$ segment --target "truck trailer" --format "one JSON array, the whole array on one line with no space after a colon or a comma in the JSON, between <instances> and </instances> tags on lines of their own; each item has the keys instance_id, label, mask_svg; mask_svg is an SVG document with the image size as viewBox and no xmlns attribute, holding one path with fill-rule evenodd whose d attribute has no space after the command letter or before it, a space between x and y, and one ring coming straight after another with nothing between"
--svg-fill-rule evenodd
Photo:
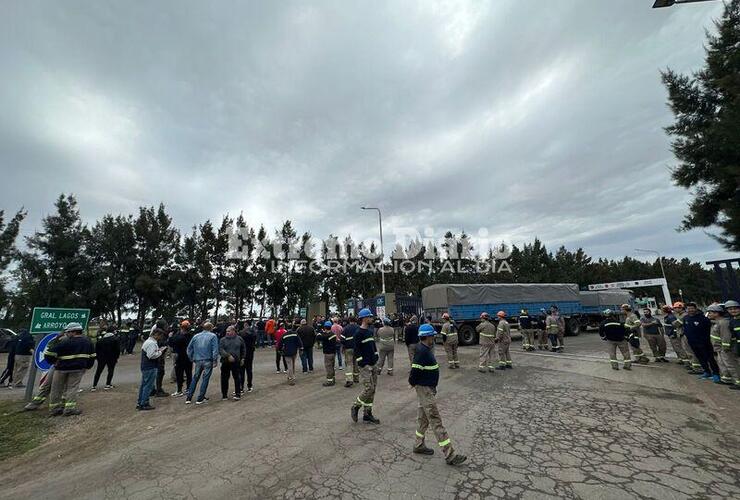
<instances>
[{"instance_id":1,"label":"truck trailer","mask_svg":"<svg viewBox=\"0 0 740 500\"><path fill-rule=\"evenodd\" d=\"M478 343L478 336L475 329L479 322L481 313L486 312L494 317L498 311L504 310L510 323L516 323L522 309L527 309L530 315L538 315L543 308L548 311L553 305L557 306L565 321L567 335L578 335L585 327L597 325L603 317L602 311L608 308L617 310L622 303L632 303L631 293L626 290L615 291L581 292L577 284L549 283L535 283L531 284L437 284L422 289L422 299L425 317L430 317L433 324L440 325L442 314L449 313L457 324L459 341L464 346Z\"/></svg>"}]
</instances>

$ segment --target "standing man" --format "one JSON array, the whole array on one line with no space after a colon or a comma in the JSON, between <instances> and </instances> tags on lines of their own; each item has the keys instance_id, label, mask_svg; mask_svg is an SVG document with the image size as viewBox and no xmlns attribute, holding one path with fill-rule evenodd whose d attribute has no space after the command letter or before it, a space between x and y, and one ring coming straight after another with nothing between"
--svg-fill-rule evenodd
<instances>
[{"instance_id":1,"label":"standing man","mask_svg":"<svg viewBox=\"0 0 740 500\"><path fill-rule=\"evenodd\" d=\"M628 337L628 342L632 348L632 351L636 359L636 363L645 364L649 363L649 359L644 354L640 346L639 335L640 337L640 320L634 312L629 304L623 304L621 307L624 322Z\"/></svg>"},{"instance_id":2,"label":"standing man","mask_svg":"<svg viewBox=\"0 0 740 500\"><path fill-rule=\"evenodd\" d=\"M150 403L150 396L155 383L159 367L158 359L166 352L167 347L160 346L166 335L163 329L155 329L150 335L148 339L142 344L141 361L141 372L142 378L139 389L136 409L140 411L146 411L156 409Z\"/></svg>"},{"instance_id":3,"label":"standing man","mask_svg":"<svg viewBox=\"0 0 740 500\"><path fill-rule=\"evenodd\" d=\"M336 316L333 319L331 330L337 339L336 351L335 354L337 358L339 370L344 370L342 348L344 338L343 337L343 331L344 329L340 323L340 318Z\"/></svg>"},{"instance_id":4,"label":"standing man","mask_svg":"<svg viewBox=\"0 0 740 500\"><path fill-rule=\"evenodd\" d=\"M159 366L156 379L155 390L152 395L156 397L166 397L170 395L163 390L163 382L166 372L166 356L161 356L158 358ZM157 321L153 329L159 329L165 332L163 338L158 337L159 347L165 347L167 344L167 323L163 318L157 319Z\"/></svg>"},{"instance_id":5,"label":"standing man","mask_svg":"<svg viewBox=\"0 0 740 500\"><path fill-rule=\"evenodd\" d=\"M357 360L360 372L360 379L364 388L351 409L351 417L354 422L358 421L359 408L364 408L363 421L379 425L380 420L374 417L372 412L377 382L376 362L379 358L372 328L373 314L369 309L365 308L359 311L358 318L361 322L361 326L354 336L356 348Z\"/></svg>"},{"instance_id":6,"label":"standing man","mask_svg":"<svg viewBox=\"0 0 740 500\"><path fill-rule=\"evenodd\" d=\"M51 388L49 407L51 416L63 415L68 416L81 414L76 401L80 381L84 373L93 366L95 359L95 349L89 338L83 335L82 325L78 323L69 323L64 331L68 338L56 344L54 351L46 350L45 358L56 366Z\"/></svg>"},{"instance_id":7,"label":"standing man","mask_svg":"<svg viewBox=\"0 0 740 500\"><path fill-rule=\"evenodd\" d=\"M115 338L115 326L109 326L106 332L99 339L95 346L96 352L97 365L93 381L92 392L96 391L100 377L104 369L107 368L106 384L103 390L108 390L113 388L112 383L115 367L120 356L120 339Z\"/></svg>"},{"instance_id":8,"label":"standing man","mask_svg":"<svg viewBox=\"0 0 740 500\"><path fill-rule=\"evenodd\" d=\"M244 341L237 333L235 325L229 325L225 331L225 335L219 341L219 353L221 357L221 384L222 400L228 400L229 376L234 380L234 390L233 397L234 401L240 400L242 395L241 374L241 367L246 354L246 349Z\"/></svg>"},{"instance_id":9,"label":"standing man","mask_svg":"<svg viewBox=\"0 0 740 500\"><path fill-rule=\"evenodd\" d=\"M546 317L547 319L546 309L542 308L536 319L536 323L538 342L538 350L548 350L548 338L546 328Z\"/></svg>"},{"instance_id":10,"label":"standing man","mask_svg":"<svg viewBox=\"0 0 740 500\"><path fill-rule=\"evenodd\" d=\"M392 376L394 364L395 332L394 328L391 326L392 320L386 316L383 320L383 326L376 331L376 340L378 341L379 353L378 374L382 374L383 368L387 361L387 374Z\"/></svg>"},{"instance_id":11,"label":"standing man","mask_svg":"<svg viewBox=\"0 0 740 500\"><path fill-rule=\"evenodd\" d=\"M667 305L662 306L663 316L661 321L664 334L668 339L678 359L678 364L683 365L685 361L688 365L690 363L687 358L687 355L684 350L680 339L677 334L674 324L678 318L673 314L671 306Z\"/></svg>"},{"instance_id":12,"label":"standing man","mask_svg":"<svg viewBox=\"0 0 740 500\"><path fill-rule=\"evenodd\" d=\"M406 345L410 363L413 362L414 352L419 340L418 337L418 329L419 329L417 316L413 315L410 320L409 324L405 327L404 334L404 341Z\"/></svg>"},{"instance_id":13,"label":"standing man","mask_svg":"<svg viewBox=\"0 0 740 500\"><path fill-rule=\"evenodd\" d=\"M564 349L564 341L563 343L565 328L564 319L559 314L559 308L555 305L551 305L550 312L546 319L546 324L545 328L548 334L548 336L552 345L552 352L557 352L562 353Z\"/></svg>"},{"instance_id":14,"label":"standing man","mask_svg":"<svg viewBox=\"0 0 740 500\"><path fill-rule=\"evenodd\" d=\"M654 358L654 362L669 362L665 357L666 351L666 344L665 339L661 331L661 324L659 320L652 316L652 311L648 308L643 309L643 317L639 319L643 337L646 339Z\"/></svg>"},{"instance_id":15,"label":"standing man","mask_svg":"<svg viewBox=\"0 0 740 500\"><path fill-rule=\"evenodd\" d=\"M335 364L336 346L338 342L338 338L331 330L332 326L332 322L327 319L324 323L322 331L319 335L322 347L322 351L324 356L324 363L326 374L326 380L323 384L323 386L327 387L335 385Z\"/></svg>"},{"instance_id":16,"label":"standing man","mask_svg":"<svg viewBox=\"0 0 740 500\"><path fill-rule=\"evenodd\" d=\"M265 333L267 340L270 344L274 344L274 335L276 331L277 327L276 321L271 316L265 324Z\"/></svg>"},{"instance_id":17,"label":"standing man","mask_svg":"<svg viewBox=\"0 0 740 500\"><path fill-rule=\"evenodd\" d=\"M443 425L436 403L437 388L439 380L439 366L435 358L433 351L434 340L436 333L432 325L428 323L420 326L418 334L420 341L417 346L408 380L410 386L416 390L419 405L417 420L416 440L413 452L424 455L434 455L434 450L425 446L425 434L430 425L440 447L445 457L446 463L450 465L461 465L468 457L454 453L449 436Z\"/></svg>"},{"instance_id":18,"label":"standing man","mask_svg":"<svg viewBox=\"0 0 740 500\"><path fill-rule=\"evenodd\" d=\"M684 320L686 316L685 307L683 302L675 302L673 305L673 309L676 320L672 323L680 340L684 351L686 354L686 358L685 366L690 374L702 374L703 371L698 359L690 347L688 340L684 332Z\"/></svg>"},{"instance_id":19,"label":"standing man","mask_svg":"<svg viewBox=\"0 0 740 500\"><path fill-rule=\"evenodd\" d=\"M724 305L730 316L729 322L729 326L732 336L730 342L730 348L728 349L723 341L723 356L732 357L738 369L738 375L740 375L740 366L738 366L738 345L740 345L740 303L734 300L728 300ZM735 383L729 387L733 390L740 390L740 377L733 382Z\"/></svg>"},{"instance_id":20,"label":"standing man","mask_svg":"<svg viewBox=\"0 0 740 500\"><path fill-rule=\"evenodd\" d=\"M14 364L11 387L21 388L25 386L24 381L26 374L31 362L35 346L35 342L31 334L25 328L20 330L19 338L16 339Z\"/></svg>"},{"instance_id":21,"label":"standing man","mask_svg":"<svg viewBox=\"0 0 740 500\"><path fill-rule=\"evenodd\" d=\"M720 381L719 368L715 359L710 337L711 327L711 321L705 317L694 302L690 302L686 304L687 308L686 315L683 319L684 334L687 338L690 347L702 367L703 372L700 378L705 379L712 379L715 381Z\"/></svg>"},{"instance_id":22,"label":"standing man","mask_svg":"<svg viewBox=\"0 0 740 500\"><path fill-rule=\"evenodd\" d=\"M447 355L448 367L451 369L459 369L458 347L459 343L457 328L447 312L442 315L443 323L440 334L441 333L443 340L443 344Z\"/></svg>"},{"instance_id":23,"label":"standing man","mask_svg":"<svg viewBox=\"0 0 740 500\"><path fill-rule=\"evenodd\" d=\"M522 349L526 351L531 351L535 349L534 342L534 334L535 330L533 328L534 319L530 317L527 308L521 310L518 319L518 327L523 336L522 345Z\"/></svg>"},{"instance_id":24,"label":"standing man","mask_svg":"<svg viewBox=\"0 0 740 500\"><path fill-rule=\"evenodd\" d=\"M174 357L176 354L174 365L175 371L176 391L170 395L174 397L179 397L183 396L183 387L188 388L192 381L192 369L193 365L187 353L188 346L192 337L190 330L190 321L184 320L180 323L178 332L174 333L168 340L168 344L172 351Z\"/></svg>"},{"instance_id":25,"label":"standing man","mask_svg":"<svg viewBox=\"0 0 740 500\"><path fill-rule=\"evenodd\" d=\"M134 349L139 337L141 334L140 330L137 325L134 325L130 320L127 324L129 331L128 337L127 352L129 355L133 354Z\"/></svg>"},{"instance_id":26,"label":"standing man","mask_svg":"<svg viewBox=\"0 0 740 500\"><path fill-rule=\"evenodd\" d=\"M349 323L344 329L342 333L343 338L342 343L344 351L344 359L346 368L345 373L346 380L345 385L346 388L352 387L353 383L359 382L359 370L355 356L355 344L354 337L359 329L356 318L353 317L349 318Z\"/></svg>"},{"instance_id":27,"label":"standing man","mask_svg":"<svg viewBox=\"0 0 740 500\"><path fill-rule=\"evenodd\" d=\"M740 379L738 375L738 368L734 354L732 351L733 343L733 334L730 328L730 322L725 312L725 308L721 305L717 304L712 304L707 308L708 316L712 323L710 337L720 370L720 381L716 383L721 383L725 385L734 385L736 380Z\"/></svg>"},{"instance_id":28,"label":"standing man","mask_svg":"<svg viewBox=\"0 0 740 500\"><path fill-rule=\"evenodd\" d=\"M486 311L480 314L481 322L476 328L476 331L479 335L479 340L480 348L478 372L485 373L488 368L489 372L493 373L496 367L494 365L496 356L495 349L496 327L490 320L490 316Z\"/></svg>"},{"instance_id":29,"label":"standing man","mask_svg":"<svg viewBox=\"0 0 740 500\"><path fill-rule=\"evenodd\" d=\"M313 372L313 352L316 336L315 328L307 324L306 320L302 318L301 322L301 326L298 328L297 333L303 346L300 357L301 357L302 369L303 373L309 373Z\"/></svg>"},{"instance_id":30,"label":"standing man","mask_svg":"<svg viewBox=\"0 0 740 500\"><path fill-rule=\"evenodd\" d=\"M513 369L513 364L510 355L510 349L511 339L510 326L506 319L506 313L503 311L497 311L498 322L495 340L498 346L499 356L499 366L496 368L500 370L507 369Z\"/></svg>"},{"instance_id":31,"label":"standing man","mask_svg":"<svg viewBox=\"0 0 740 500\"><path fill-rule=\"evenodd\" d=\"M615 313L612 310L608 309L603 312L605 319L600 323L599 330L599 334L603 340L607 341L608 345L608 352L612 369L619 370L617 354L617 349L619 349L623 357L623 366L625 370L631 370L631 360L629 348L626 339L627 333L624 324L619 321Z\"/></svg>"},{"instance_id":32,"label":"standing man","mask_svg":"<svg viewBox=\"0 0 740 500\"><path fill-rule=\"evenodd\" d=\"M282 352L284 363L287 363L287 375L288 385L295 386L295 371L296 359L303 347L300 338L293 328L295 326L291 324L291 329L281 336L277 349Z\"/></svg>"},{"instance_id":33,"label":"standing man","mask_svg":"<svg viewBox=\"0 0 740 500\"><path fill-rule=\"evenodd\" d=\"M192 338L187 349L187 356L193 361L195 369L194 376L187 395L186 404L191 404L193 396L202 375L203 377L203 383L201 384L200 391L195 404L200 405L208 401L205 397L212 371L218 364L219 352L219 344L217 336L212 332L213 324L206 321L203 325L203 330Z\"/></svg>"},{"instance_id":34,"label":"standing man","mask_svg":"<svg viewBox=\"0 0 740 500\"><path fill-rule=\"evenodd\" d=\"M258 339L258 334L255 333L248 321L244 326L242 330L239 334L243 340L245 345L245 356L240 372L242 392L243 392L246 383L246 392L251 393L253 390L253 369L254 355Z\"/></svg>"}]
</instances>

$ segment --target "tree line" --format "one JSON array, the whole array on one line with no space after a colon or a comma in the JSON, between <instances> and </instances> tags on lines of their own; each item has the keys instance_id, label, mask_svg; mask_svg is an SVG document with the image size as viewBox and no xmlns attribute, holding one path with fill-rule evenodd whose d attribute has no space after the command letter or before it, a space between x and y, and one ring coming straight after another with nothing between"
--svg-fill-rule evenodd
<instances>
[{"instance_id":1,"label":"tree line","mask_svg":"<svg viewBox=\"0 0 740 500\"><path fill-rule=\"evenodd\" d=\"M116 322L133 317L141 324L148 317L186 317L197 319L222 316L245 317L294 314L311 303L322 300L342 313L349 298L374 298L381 290L381 273L367 271L369 265L377 270L381 259L373 243L367 248L350 237L329 236L337 248L325 247L310 253L310 233L298 234L288 219L275 231L249 225L244 216L225 216L215 223L209 219L181 234L163 205L140 208L137 215L106 215L91 225L83 223L75 196L62 194L55 202L53 213L42 218L41 229L26 237L23 249L15 245L26 211L20 210L8 222L0 210L0 318L5 326L27 326L34 306L89 307L93 317L101 316ZM411 240L405 248L399 243L385 263L387 291L419 297L423 288L435 283L558 282L576 283L582 287L592 283L659 277L661 273L659 261L645 262L627 256L619 260L593 259L580 248L574 251L561 247L552 253L540 240L507 249L490 249L484 258L464 251L471 248L468 235L447 233L444 244ZM672 295L709 303L720 295L711 272L687 258L679 259L663 259ZM507 272L480 272L480 263L497 257L496 250L505 250ZM234 228L241 236L238 255L234 253ZM650 289L638 289L639 294L659 293ZM401 258L408 266L398 266Z\"/></svg>"}]
</instances>

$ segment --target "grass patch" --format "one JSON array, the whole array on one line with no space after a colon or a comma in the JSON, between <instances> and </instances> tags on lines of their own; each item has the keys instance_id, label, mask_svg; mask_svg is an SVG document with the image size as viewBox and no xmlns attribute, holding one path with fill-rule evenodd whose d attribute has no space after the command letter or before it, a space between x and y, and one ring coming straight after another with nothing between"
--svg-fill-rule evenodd
<instances>
[{"instance_id":1,"label":"grass patch","mask_svg":"<svg viewBox=\"0 0 740 500\"><path fill-rule=\"evenodd\" d=\"M0 461L22 454L40 445L48 434L50 423L45 411L39 410L31 412L23 412L24 403L16 401L0 401L0 447Z\"/></svg>"}]
</instances>

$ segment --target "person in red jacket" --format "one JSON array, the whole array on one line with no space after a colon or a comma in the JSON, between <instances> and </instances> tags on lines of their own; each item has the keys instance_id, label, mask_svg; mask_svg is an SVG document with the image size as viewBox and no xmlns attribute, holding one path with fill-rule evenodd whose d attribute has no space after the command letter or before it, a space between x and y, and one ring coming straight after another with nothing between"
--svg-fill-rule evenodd
<instances>
[{"instance_id":1,"label":"person in red jacket","mask_svg":"<svg viewBox=\"0 0 740 500\"><path fill-rule=\"evenodd\" d=\"M275 343L274 335L276 331L276 323L275 321L271 316L265 324L265 333L270 341L274 343Z\"/></svg>"},{"instance_id":2,"label":"person in red jacket","mask_svg":"<svg viewBox=\"0 0 740 500\"><path fill-rule=\"evenodd\" d=\"M279 347L280 346L280 342L283 336L286 332L285 325L282 321L274 333L275 348L276 356L276 373L281 373L280 366L280 361L282 358L283 366L283 373L287 373L287 363Z\"/></svg>"}]
</instances>

